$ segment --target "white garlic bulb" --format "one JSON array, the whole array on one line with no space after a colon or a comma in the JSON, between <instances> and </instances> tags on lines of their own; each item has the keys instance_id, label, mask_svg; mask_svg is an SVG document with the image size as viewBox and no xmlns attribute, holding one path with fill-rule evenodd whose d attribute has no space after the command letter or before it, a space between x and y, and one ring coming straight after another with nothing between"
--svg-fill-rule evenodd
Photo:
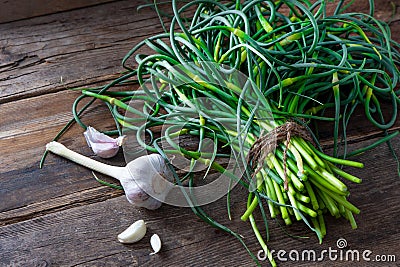
<instances>
[{"instance_id":1,"label":"white garlic bulb","mask_svg":"<svg viewBox=\"0 0 400 267\"><path fill-rule=\"evenodd\" d=\"M161 155L157 154L144 155L131 161L124 167L112 166L84 156L69 149L60 143L54 141L46 144L46 150L66 158L90 169L109 176L119 180L125 192L127 198L129 202L138 207L143 207L152 210L159 208L167 196L173 185L171 182L173 179L173 175Z\"/></svg>"}]
</instances>

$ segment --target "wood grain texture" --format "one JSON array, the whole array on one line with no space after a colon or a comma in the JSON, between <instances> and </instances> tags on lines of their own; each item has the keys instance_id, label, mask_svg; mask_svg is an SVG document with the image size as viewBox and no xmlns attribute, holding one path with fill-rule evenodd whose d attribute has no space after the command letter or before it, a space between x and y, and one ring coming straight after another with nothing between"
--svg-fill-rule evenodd
<instances>
[{"instance_id":1,"label":"wood grain texture","mask_svg":"<svg viewBox=\"0 0 400 267\"><path fill-rule=\"evenodd\" d=\"M71 104L80 93L66 90L70 87L100 85L118 76L121 70L120 61L127 51L140 40L162 30L154 12L145 8L137 14L136 7L141 1L117 1L109 3L0 25L0 200L0 266L255 266L253 262L239 242L227 234L216 230L197 218L190 209L166 206L154 212L135 208L128 204L122 192L97 184L89 170L54 155L49 156L43 169L37 167L45 146L71 117ZM285 229L292 235L308 235L308 239L291 238L280 226L281 221L270 220L271 239L268 244L270 249L288 251L313 249L318 252L331 248L336 249L336 242L339 237L347 239L349 249L370 250L375 254L396 255L396 263L330 261L326 258L321 262L301 261L277 261L282 266L398 266L400 258L398 247L400 236L398 224L400 201L397 189L400 184L396 165L387 147L383 145L354 158L366 164L364 169L347 169L364 180L361 185L350 185L350 201L362 210L356 218L359 228L353 231L345 220L327 217L328 234L321 245L301 221ZM247 191L238 186L234 190L232 221L227 218L225 198L203 208L217 220L244 236L246 242L255 254L260 249L248 222L240 222ZM369 126L360 111L349 131L350 151L371 143L381 134ZM144 239L137 244L121 245L115 237L137 219L146 219L149 229ZM112 129L113 122L104 105L97 101L83 117L84 122L102 129ZM97 159L86 145L79 126L74 125L61 140L68 148ZM154 232L161 236L163 248L159 254L150 256L149 238ZM377 2L377 14L383 19L390 17L390 2ZM325 148L331 147L331 126L326 125L321 134ZM400 42L400 21L395 21L391 24L394 39ZM121 152L117 157L105 162L121 166L125 164ZM394 149L400 154L400 137L393 140ZM366 11L363 1L358 3L356 11ZM399 121L392 131L400 128ZM262 266L268 266L267 262L262 262Z\"/></svg>"},{"instance_id":2,"label":"wood grain texture","mask_svg":"<svg viewBox=\"0 0 400 267\"><path fill-rule=\"evenodd\" d=\"M74 167L58 168L68 162L60 158L49 157L43 169L39 169L39 162L45 146L55 135L72 117L71 106L73 98L78 94L74 92L60 92L4 104L0 111L3 122L0 126L0 145L2 149L2 155L0 176L2 183L0 190L0 210L4 211L29 205L37 201L44 201L48 199L66 195L78 191L83 191L98 186L98 183L94 181L91 173L83 173L81 168ZM106 129L112 125L111 116L106 114L106 107L99 102L88 110L89 114L83 121L100 129ZM93 154L85 144L82 128L74 125L65 136L63 142L69 147L89 156ZM112 164L122 164L121 156L112 160Z\"/></svg>"},{"instance_id":3,"label":"wood grain texture","mask_svg":"<svg viewBox=\"0 0 400 267\"><path fill-rule=\"evenodd\" d=\"M146 37L162 31L158 18L151 9L143 9L138 13L137 6L144 1L123 1L81 9L10 23L0 24L0 103L50 92L55 92L71 87L86 85L115 78L122 69L120 63L124 55L138 42Z\"/></svg>"},{"instance_id":4,"label":"wood grain texture","mask_svg":"<svg viewBox=\"0 0 400 267\"><path fill-rule=\"evenodd\" d=\"M43 216L0 227L0 243L2 254L1 265L30 266L44 262L52 266L219 266L255 266L239 243L233 237L212 228L195 217L189 209L173 207L165 205L156 212L133 208L122 196L114 198L54 212ZM394 224L400 214L398 193L392 189L400 186L400 182L396 174L396 167L387 148L383 148L366 153L357 159L369 165L365 170L351 170L364 179L362 185L350 185L352 194L349 199L363 211L356 218L360 229L352 230L347 222L329 217L327 221L328 232L323 244L319 245L315 237L308 233L309 239L292 238L283 232L277 221L270 221L271 240L268 244L271 249L288 251L312 249L319 252L330 247L335 250L338 237L346 238L349 248L362 251L367 249L373 251L373 255L398 255L398 245L400 241L400 232ZM238 220L244 208L245 189L236 187L233 201L233 221L228 221L224 199L203 208L217 219L243 235L253 252L257 252L259 248L248 223ZM148 232L143 240L133 245L121 245L115 236L137 219L144 219L148 226ZM322 262L281 262L286 266L348 266L348 262L332 262L326 259ZM160 235L164 244L161 253L150 257L149 238L154 232ZM286 229L290 234L301 235L308 232L303 223L296 223ZM352 266L397 266L389 263L382 264L362 262L352 262Z\"/></svg>"},{"instance_id":5,"label":"wood grain texture","mask_svg":"<svg viewBox=\"0 0 400 267\"><path fill-rule=\"evenodd\" d=\"M50 0L37 0L33 1L29 0L25 0L11 1L4 0L0 2L0 6L2 7L0 10L0 23L8 22L40 16L74 9L90 6L96 5L107 2L114 1L116 0L56 0L58 1Z\"/></svg>"}]
</instances>

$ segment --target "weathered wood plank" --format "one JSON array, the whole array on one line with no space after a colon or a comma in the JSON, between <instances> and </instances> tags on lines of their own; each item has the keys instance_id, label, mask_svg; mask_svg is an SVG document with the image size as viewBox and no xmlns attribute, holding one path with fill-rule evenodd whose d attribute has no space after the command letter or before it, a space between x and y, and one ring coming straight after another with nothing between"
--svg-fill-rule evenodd
<instances>
[{"instance_id":1,"label":"weathered wood plank","mask_svg":"<svg viewBox=\"0 0 400 267\"><path fill-rule=\"evenodd\" d=\"M68 209L73 208L71 207L86 205L93 202L100 202L110 198L118 196L124 193L119 190L113 190L110 188L103 186L76 192L73 192L66 195L53 198L49 198L43 201L37 201L33 203L19 208L13 209L6 211L0 213L0 225L5 225L13 223L22 221L47 214L52 213L59 210Z\"/></svg>"},{"instance_id":2,"label":"weathered wood plank","mask_svg":"<svg viewBox=\"0 0 400 267\"><path fill-rule=\"evenodd\" d=\"M205 241L217 238L224 239L226 243L230 239L223 236L192 217L190 210L167 207L161 211L154 212L132 209L123 198L116 198L111 200L66 211L46 216L19 224L15 224L1 228L2 264L30 265L39 261L44 260L53 266L105 266L111 263L115 265L144 266L160 265L165 260L171 264L181 261L185 254L190 258L199 256L189 254L186 248L207 247ZM141 242L131 245L121 245L116 240L116 235L138 218L146 219L149 230L147 234ZM161 236L164 243L165 255L159 254L152 257L148 255L151 251L149 244L149 239L152 233L157 233ZM95 244L96 250L88 249L82 250L75 245L79 242L88 248ZM237 244L223 248L227 251L241 246ZM179 236L175 236L176 226L180 228ZM46 240L40 241L41 237L47 236ZM200 231L203 235L194 233L194 227L199 234ZM32 247L33 240L37 244ZM179 255L179 259L172 255ZM180 266L185 266L183 261Z\"/></svg>"},{"instance_id":3,"label":"weathered wood plank","mask_svg":"<svg viewBox=\"0 0 400 267\"><path fill-rule=\"evenodd\" d=\"M64 91L65 87L86 85L112 79L120 69L120 60L130 47L139 39L161 30L158 20L152 10L142 11L134 17L136 4L128 0L104 5L105 9L94 7L29 20L0 25L1 36L0 67L0 104L0 131L1 162L0 179L0 266L7 266L75 266L255 266L242 247L234 238L213 229L196 218L189 209L165 206L155 212L136 209L129 205L120 191L101 186L95 181L88 170L55 156L50 156L43 170L37 168L44 146L71 117L70 107L78 93ZM396 165L385 145L356 158L367 165L363 170L348 169L365 180L361 185L352 185L350 200L363 211L356 218L360 229L353 231L345 220L328 219L328 234L322 245L318 245L316 238L304 239L294 239L287 236L275 221L271 221L271 249L299 250L314 249L319 252L330 247L336 250L336 242L339 237L345 237L351 249L370 249L374 254L396 254L397 263L386 263L379 266L397 266L399 261L398 247L400 237L397 225L399 216L398 179ZM244 209L245 190L238 188L235 193L233 215L234 221L227 221L224 199L204 208L216 218L244 236L252 251L256 253L259 248L248 223L241 222L239 218ZM116 235L139 217L149 222L149 232L143 241L137 244L125 246L116 242ZM365 120L357 116L355 128L349 129L349 136L352 141L351 150L376 140L377 132L366 127ZM97 103L83 119L103 129L111 128L112 122L104 106ZM92 155L81 136L82 130L76 125L61 139L67 146L83 154ZM365 262L329 261L326 257L324 262L280 262L289 266L378 266L377 262ZM152 233L160 234L164 243L162 253L151 257L148 242ZM303 235L307 228L300 222L287 228L291 234ZM400 38L400 20L392 24L393 38ZM125 164L120 156L108 162L114 165ZM387 1L376 6L379 12L390 5ZM393 141L396 151L400 152L399 137ZM329 146L329 141L325 138L324 145ZM384 19L390 15L380 15ZM361 8L355 11L368 11ZM21 99L11 103L6 102Z\"/></svg>"},{"instance_id":4,"label":"weathered wood plank","mask_svg":"<svg viewBox=\"0 0 400 267\"><path fill-rule=\"evenodd\" d=\"M92 188L98 186L89 172L83 172L83 169L73 167L59 168L65 164L70 164L60 158L49 157L44 168L39 170L39 161L45 149L45 144L50 141L61 128L72 118L71 105L74 99L80 93L69 91L51 94L4 104L0 112L1 121L0 128L0 147L2 147L2 153L0 177L1 182L0 193L1 200L0 209L2 211L23 207L32 203L39 202ZM113 124L111 116L107 114L104 104L95 102L86 115L83 121L100 129L106 130ZM87 155L94 155L85 143L82 133L83 129L75 125L67 133L63 138L64 143L75 150ZM121 156L109 161L113 164L124 164Z\"/></svg>"},{"instance_id":5,"label":"weathered wood plank","mask_svg":"<svg viewBox=\"0 0 400 267\"><path fill-rule=\"evenodd\" d=\"M0 103L25 97L38 95L47 92L55 92L69 87L73 87L111 79L122 70L120 63L123 57L133 46L146 37L162 32L158 17L151 9L143 9L139 12L135 9L143 1L122 1L81 9L10 23L0 24L0 90Z\"/></svg>"},{"instance_id":6,"label":"weathered wood plank","mask_svg":"<svg viewBox=\"0 0 400 267\"><path fill-rule=\"evenodd\" d=\"M232 237L215 230L195 217L189 209L164 206L155 212L132 208L122 196L108 200L53 213L22 222L0 227L1 264L6 266L11 265L24 266L47 262L54 266L101 266L118 265L141 266L238 266L255 266L239 243ZM362 155L359 159L369 165L368 169L354 171L365 179L361 185L352 185L350 200L362 210L362 214L355 216L360 229L352 230L347 222L328 217L327 223L328 234L320 246L315 237L309 233L303 223L298 222L287 228L290 234L311 236L311 239L300 239L287 236L276 221L270 221L271 240L268 244L270 249L290 251L295 250L300 252L313 249L318 253L325 249L337 249L336 242L339 238L345 238L348 243L347 249L363 251L372 250L371 257L377 255L395 255L399 258L397 246L400 241L400 237L397 225L397 219L400 214L398 193L392 188L398 188L400 182L396 174L396 167L387 148L382 148ZM244 210L245 189L235 188L233 212L233 222L227 219L224 199L205 207L206 211L210 213L219 221L227 225L244 236L252 251L256 254L259 249L248 222L242 222L238 219ZM116 240L116 235L136 219L144 219L148 222L149 232L143 240L133 245L121 245ZM341 260L331 261L326 253L324 262L302 261L292 261L287 257L289 262L280 262L288 266L348 266L350 261ZM162 253L150 257L149 237L154 233L160 234L164 245ZM362 260L350 262L351 266L377 266L377 262L368 262ZM382 264L381 266L396 266L394 262Z\"/></svg>"},{"instance_id":7,"label":"weathered wood plank","mask_svg":"<svg viewBox=\"0 0 400 267\"><path fill-rule=\"evenodd\" d=\"M152 9L143 9L137 12L136 7L143 2L121 1L123 2L108 3L92 7L10 23L0 24L0 83L0 103L26 97L38 95L45 92L55 92L67 87L86 85L101 80L109 80L121 71L120 62L126 52L140 40L153 34L163 32L159 21ZM378 17L387 21L392 11L388 5L376 6ZM400 21L394 20L391 25L394 40L400 41ZM356 11L368 12L367 8L363 6Z\"/></svg>"},{"instance_id":8,"label":"weathered wood plank","mask_svg":"<svg viewBox=\"0 0 400 267\"><path fill-rule=\"evenodd\" d=\"M74 99L79 96L79 92L67 91L54 93L3 104L0 110L0 145L2 152L0 175L1 184L0 191L0 212L6 212L0 215L1 224L6 224L52 212L59 209L68 209L72 205L82 205L93 200L95 195L101 200L115 196L102 189L95 189L100 185L94 180L90 171L53 155L49 155L43 169L38 169L39 161L46 145L67 122L72 118L71 107ZM109 129L114 125L105 105L97 101L82 118L84 122L101 129ZM63 137L61 141L70 148L78 152L89 156L93 154L86 144L82 134L83 129L75 125ZM371 131L365 125L366 121L359 119L360 124L356 124L349 130L348 138L355 142L380 135L377 131ZM121 152L119 157L104 161L114 165L125 165ZM325 137L322 141L327 148L333 143L330 138ZM30 114L28 119L20 114ZM85 194L86 190L93 193ZM105 192L104 198L100 195ZM70 200L76 197L73 202ZM50 201L45 206L46 201Z\"/></svg>"},{"instance_id":9,"label":"weathered wood plank","mask_svg":"<svg viewBox=\"0 0 400 267\"><path fill-rule=\"evenodd\" d=\"M55 93L3 104L0 113L1 118L0 129L0 140L4 154L3 166L7 167L8 172L15 169L11 165L17 166L19 162L15 162L12 158L26 158L24 164L31 166L36 163L46 143L53 138L58 131L71 119L73 118L71 108L75 99L81 93L70 91ZM107 130L112 124L111 114L108 114L106 106L98 101L84 114L83 122L103 130ZM77 137L79 134L82 142L82 127L71 128L65 138ZM35 150L30 153L29 149ZM84 100L82 104L88 102ZM28 157L26 153L30 154Z\"/></svg>"},{"instance_id":10,"label":"weathered wood plank","mask_svg":"<svg viewBox=\"0 0 400 267\"><path fill-rule=\"evenodd\" d=\"M107 2L116 1L114 0L61 0L56 1L48 0L32 1L28 0L10 1L6 1L4 0L0 2L1 9L0 10L0 23L8 22L49 14L65 11L73 9L96 5Z\"/></svg>"}]
</instances>

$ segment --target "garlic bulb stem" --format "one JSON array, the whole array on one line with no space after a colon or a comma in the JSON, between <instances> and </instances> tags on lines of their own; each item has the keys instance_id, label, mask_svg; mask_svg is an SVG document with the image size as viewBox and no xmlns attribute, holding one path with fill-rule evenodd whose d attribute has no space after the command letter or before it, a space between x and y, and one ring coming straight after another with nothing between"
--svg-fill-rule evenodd
<instances>
[{"instance_id":1,"label":"garlic bulb stem","mask_svg":"<svg viewBox=\"0 0 400 267\"><path fill-rule=\"evenodd\" d=\"M114 178L119 180L131 177L129 170L125 167L119 167L106 164L97 161L82 155L67 148L60 143L54 141L46 144L46 150L63 157L90 169L96 171Z\"/></svg>"}]
</instances>

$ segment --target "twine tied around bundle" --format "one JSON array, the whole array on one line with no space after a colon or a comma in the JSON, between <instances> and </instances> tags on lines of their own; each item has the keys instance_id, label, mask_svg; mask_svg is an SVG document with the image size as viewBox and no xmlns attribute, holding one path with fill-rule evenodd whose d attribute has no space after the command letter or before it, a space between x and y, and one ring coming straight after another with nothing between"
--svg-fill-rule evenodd
<instances>
[{"instance_id":1,"label":"twine tied around bundle","mask_svg":"<svg viewBox=\"0 0 400 267\"><path fill-rule=\"evenodd\" d=\"M273 153L277 146L278 142L286 141L286 144L283 155L284 179L284 189L288 191L287 164L287 150L292 136L298 136L309 142L314 145L314 142L312 136L305 126L304 126L292 121L289 121L275 128L271 131L264 135L261 135L254 143L251 147L247 157L247 163L254 171L252 175L254 177L263 167L265 159L269 153Z\"/></svg>"}]
</instances>

